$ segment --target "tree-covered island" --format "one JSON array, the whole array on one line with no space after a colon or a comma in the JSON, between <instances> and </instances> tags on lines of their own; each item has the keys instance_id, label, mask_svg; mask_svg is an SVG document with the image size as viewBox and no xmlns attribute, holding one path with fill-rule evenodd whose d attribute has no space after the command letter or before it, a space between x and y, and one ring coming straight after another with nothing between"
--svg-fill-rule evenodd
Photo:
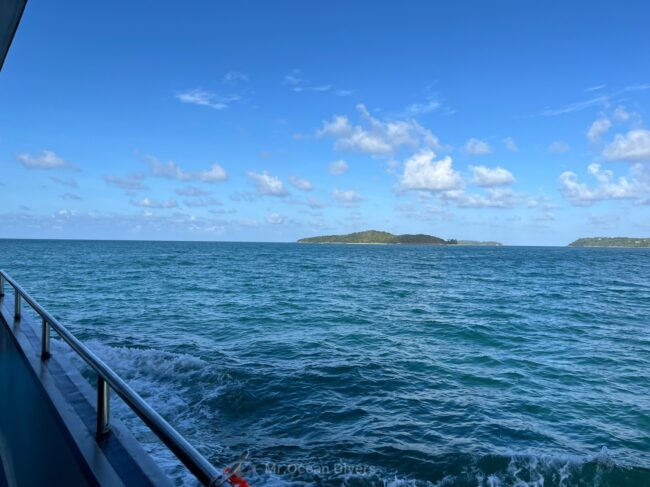
<instances>
[{"instance_id":1,"label":"tree-covered island","mask_svg":"<svg viewBox=\"0 0 650 487\"><path fill-rule=\"evenodd\" d=\"M612 247L635 248L650 248L650 238L611 237L593 237L591 238L581 238L568 245L571 247Z\"/></svg>"},{"instance_id":2,"label":"tree-covered island","mask_svg":"<svg viewBox=\"0 0 650 487\"><path fill-rule=\"evenodd\" d=\"M338 235L320 236L300 239L297 243L316 243L320 244L327 243L354 244L414 244L437 245L456 245L458 242L454 239L447 240L434 236L423 234L411 234L395 235L388 232L370 230L368 231L358 232L342 235Z\"/></svg>"}]
</instances>

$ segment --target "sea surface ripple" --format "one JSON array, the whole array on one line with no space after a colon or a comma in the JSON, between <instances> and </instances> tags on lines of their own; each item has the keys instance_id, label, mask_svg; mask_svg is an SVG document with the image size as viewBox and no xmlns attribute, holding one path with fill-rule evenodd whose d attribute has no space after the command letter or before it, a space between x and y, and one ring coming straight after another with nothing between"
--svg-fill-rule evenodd
<instances>
[{"instance_id":1,"label":"sea surface ripple","mask_svg":"<svg viewBox=\"0 0 650 487\"><path fill-rule=\"evenodd\" d=\"M252 460L247 475L253 485L452 485L507 486L650 485L650 251L641 249L598 249L507 247L366 246L182 242L54 241L0 240L0 266L103 358L214 464L227 465L248 449ZM117 412L178 485L194 485L191 477L122 404Z\"/></svg>"}]
</instances>

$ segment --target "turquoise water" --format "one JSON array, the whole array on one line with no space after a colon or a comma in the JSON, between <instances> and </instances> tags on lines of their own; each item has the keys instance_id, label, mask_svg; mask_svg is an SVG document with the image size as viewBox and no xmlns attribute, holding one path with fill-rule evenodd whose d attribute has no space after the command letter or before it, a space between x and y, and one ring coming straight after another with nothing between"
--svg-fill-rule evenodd
<instances>
[{"instance_id":1,"label":"turquoise water","mask_svg":"<svg viewBox=\"0 0 650 487\"><path fill-rule=\"evenodd\" d=\"M38 241L0 241L0 265L103 358L217 466L235 460L243 450L249 449L252 463L248 476L253 485L545 485L650 485L650 251L641 249L491 248L214 243ZM122 405L116 409L177 483L193 484L189 476Z\"/></svg>"}]
</instances>

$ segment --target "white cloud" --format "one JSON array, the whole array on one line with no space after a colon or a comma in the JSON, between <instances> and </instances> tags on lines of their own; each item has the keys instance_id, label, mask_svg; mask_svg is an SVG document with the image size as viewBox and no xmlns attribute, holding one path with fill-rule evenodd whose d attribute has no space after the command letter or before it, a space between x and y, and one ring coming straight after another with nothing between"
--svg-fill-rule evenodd
<instances>
[{"instance_id":1,"label":"white cloud","mask_svg":"<svg viewBox=\"0 0 650 487\"><path fill-rule=\"evenodd\" d=\"M351 206L364 200L361 194L354 190L343 190L335 189L332 193L332 197L338 202L346 206Z\"/></svg>"},{"instance_id":2,"label":"white cloud","mask_svg":"<svg viewBox=\"0 0 650 487\"><path fill-rule=\"evenodd\" d=\"M53 230L57 230L57 235L67 238L79 238L78 228L94 232L80 235L99 235L103 238L133 238L138 234L140 238L177 239L181 238L206 240L206 237L211 239L224 232L226 228L233 229L241 227L240 223L236 220L227 220L222 217L204 216L186 213L176 210L156 212L145 207L138 211L104 214L100 212L79 212L69 209L65 209L48 214L22 213L12 215L5 213L0 215L0 221L5 228L9 224L28 223L30 228L43 229L45 235L51 235Z\"/></svg>"},{"instance_id":3,"label":"white cloud","mask_svg":"<svg viewBox=\"0 0 650 487\"><path fill-rule=\"evenodd\" d=\"M175 190L176 194L183 196L204 196L209 194L212 192L201 189L197 187L191 186L186 186L188 187L179 188Z\"/></svg>"},{"instance_id":4,"label":"white cloud","mask_svg":"<svg viewBox=\"0 0 650 487\"><path fill-rule=\"evenodd\" d=\"M565 153L569 151L570 151L570 147L566 142L559 140L551 143L548 149L549 152L555 154Z\"/></svg>"},{"instance_id":5,"label":"white cloud","mask_svg":"<svg viewBox=\"0 0 650 487\"><path fill-rule=\"evenodd\" d=\"M228 179L228 176L226 172L219 164L214 163L209 170L201 171L196 175L196 179L205 182L213 182L224 181Z\"/></svg>"},{"instance_id":6,"label":"white cloud","mask_svg":"<svg viewBox=\"0 0 650 487\"><path fill-rule=\"evenodd\" d=\"M480 186L489 187L507 185L512 184L516 181L513 175L507 170L500 167L490 168L483 166L469 166L473 174L473 183Z\"/></svg>"},{"instance_id":7,"label":"white cloud","mask_svg":"<svg viewBox=\"0 0 650 487\"><path fill-rule=\"evenodd\" d=\"M650 130L638 129L629 131L626 135L621 134L617 134L612 142L606 146L603 152L604 157L608 160L623 160L633 162L650 162Z\"/></svg>"},{"instance_id":8,"label":"white cloud","mask_svg":"<svg viewBox=\"0 0 650 487\"><path fill-rule=\"evenodd\" d=\"M197 197L185 199L183 202L187 207L201 207L214 206L218 206L223 205L221 201L215 198L207 196L209 197Z\"/></svg>"},{"instance_id":9,"label":"white cloud","mask_svg":"<svg viewBox=\"0 0 650 487\"><path fill-rule=\"evenodd\" d=\"M512 152L517 152L519 151L518 147L516 143L512 137L509 136L505 138L504 137L503 142L504 144L507 149Z\"/></svg>"},{"instance_id":10,"label":"white cloud","mask_svg":"<svg viewBox=\"0 0 650 487\"><path fill-rule=\"evenodd\" d=\"M585 92L590 92L599 91L606 87L606 85L604 84L599 84L601 85L596 85L589 87L585 89Z\"/></svg>"},{"instance_id":11,"label":"white cloud","mask_svg":"<svg viewBox=\"0 0 650 487\"><path fill-rule=\"evenodd\" d=\"M440 197L444 200L453 202L458 206L462 208L512 208L516 203L516 195L510 188L488 188L484 194L474 194L468 193L462 190L454 190L441 193Z\"/></svg>"},{"instance_id":12,"label":"white cloud","mask_svg":"<svg viewBox=\"0 0 650 487\"><path fill-rule=\"evenodd\" d=\"M241 82L248 82L249 80L248 75L242 72L233 70L228 72L224 75L224 83L235 85Z\"/></svg>"},{"instance_id":13,"label":"white cloud","mask_svg":"<svg viewBox=\"0 0 650 487\"><path fill-rule=\"evenodd\" d=\"M144 178L141 174L137 173L133 173L123 177L108 175L109 176L104 176L104 180L110 185L114 186L127 191L139 190L143 190L148 188L140 181Z\"/></svg>"},{"instance_id":14,"label":"white cloud","mask_svg":"<svg viewBox=\"0 0 650 487\"><path fill-rule=\"evenodd\" d=\"M297 87L293 90L297 92L304 91L325 92L331 90L333 85L327 84L324 85L319 85L307 87Z\"/></svg>"},{"instance_id":15,"label":"white cloud","mask_svg":"<svg viewBox=\"0 0 650 487\"><path fill-rule=\"evenodd\" d=\"M598 104L605 103L609 100L607 96L599 96L594 98L580 102L573 103L561 108L555 109L546 109L539 114L545 116L556 116L583 110L590 107Z\"/></svg>"},{"instance_id":16,"label":"white cloud","mask_svg":"<svg viewBox=\"0 0 650 487\"><path fill-rule=\"evenodd\" d=\"M335 175L341 175L347 172L349 168L348 165L345 160L339 160L333 161L329 166L329 170L330 174Z\"/></svg>"},{"instance_id":17,"label":"white cloud","mask_svg":"<svg viewBox=\"0 0 650 487\"><path fill-rule=\"evenodd\" d=\"M135 206L147 208L174 208L178 206L178 204L176 200L172 198L165 201L152 200L147 197L138 200L130 201Z\"/></svg>"},{"instance_id":18,"label":"white cloud","mask_svg":"<svg viewBox=\"0 0 650 487\"><path fill-rule=\"evenodd\" d=\"M181 181L188 181L192 179L192 175L184 171L170 159L166 164L161 162L153 156L147 156L146 158L151 168L154 175L163 178L180 180Z\"/></svg>"},{"instance_id":19,"label":"white cloud","mask_svg":"<svg viewBox=\"0 0 650 487\"><path fill-rule=\"evenodd\" d=\"M555 216L552 212L548 211L544 211L535 216L534 219L535 221L540 222L547 222L554 221L556 220Z\"/></svg>"},{"instance_id":20,"label":"white cloud","mask_svg":"<svg viewBox=\"0 0 650 487\"><path fill-rule=\"evenodd\" d=\"M319 209L324 208L324 205L314 198L310 197L306 200L307 207L308 206L313 209Z\"/></svg>"},{"instance_id":21,"label":"white cloud","mask_svg":"<svg viewBox=\"0 0 650 487\"><path fill-rule=\"evenodd\" d=\"M630 85L613 92L608 95L601 95L590 99L575 103L570 104L558 109L547 109L541 112L539 115L546 116L553 116L580 111L598 104L608 105L611 98L614 98L625 93L637 91L644 91L650 89L650 83L644 83L642 84ZM601 85L584 91L597 91L605 87L605 85Z\"/></svg>"},{"instance_id":22,"label":"white cloud","mask_svg":"<svg viewBox=\"0 0 650 487\"><path fill-rule=\"evenodd\" d=\"M283 84L291 86L295 86L300 85L303 81L300 77L300 73L302 72L298 69L293 69L291 72L286 75L285 76L283 80Z\"/></svg>"},{"instance_id":23,"label":"white cloud","mask_svg":"<svg viewBox=\"0 0 650 487\"><path fill-rule=\"evenodd\" d=\"M329 92L333 90L333 86L330 84L312 84L302 78L301 70L297 69L293 69L283 77L283 84L289 86L291 90L297 93L304 92ZM334 94L338 96L347 96L353 93L355 90L338 89L333 91Z\"/></svg>"},{"instance_id":24,"label":"white cloud","mask_svg":"<svg viewBox=\"0 0 650 487\"><path fill-rule=\"evenodd\" d=\"M432 112L438 109L441 105L439 101L433 97L429 97L424 103L415 103L411 104L406 107L406 111L408 114L413 116L425 114Z\"/></svg>"},{"instance_id":25,"label":"white cloud","mask_svg":"<svg viewBox=\"0 0 650 487\"><path fill-rule=\"evenodd\" d=\"M196 180L206 182L216 182L228 180L228 176L225 170L218 164L213 164L210 169L193 173L185 171L178 166L175 162L170 160L166 164L161 162L153 156L146 156L145 159L150 166L154 175L162 178L171 179L182 181L189 181Z\"/></svg>"},{"instance_id":26,"label":"white cloud","mask_svg":"<svg viewBox=\"0 0 650 487\"><path fill-rule=\"evenodd\" d=\"M629 120L632 116L632 114L626 111L625 107L621 106L618 106L615 110L613 116L614 120L618 122L625 122Z\"/></svg>"},{"instance_id":27,"label":"white cloud","mask_svg":"<svg viewBox=\"0 0 650 487\"><path fill-rule=\"evenodd\" d=\"M543 193L542 193L537 196L532 196L528 198L527 205L528 208L539 208L543 210L551 210L559 208L555 203L553 203L551 199Z\"/></svg>"},{"instance_id":28,"label":"white cloud","mask_svg":"<svg viewBox=\"0 0 650 487\"><path fill-rule=\"evenodd\" d=\"M246 173L248 177L256 186L257 192L262 195L279 196L284 196L288 194L287 190L286 190L282 181L277 177L269 175L267 171L260 173L250 171Z\"/></svg>"},{"instance_id":29,"label":"white cloud","mask_svg":"<svg viewBox=\"0 0 650 487\"><path fill-rule=\"evenodd\" d=\"M429 149L425 149L415 154L406 161L404 167L404 172L400 179L400 187L404 189L413 190L442 191L460 189L463 185L463 180L459 173L452 168L452 159L448 156L435 162L435 153Z\"/></svg>"},{"instance_id":30,"label":"white cloud","mask_svg":"<svg viewBox=\"0 0 650 487\"><path fill-rule=\"evenodd\" d=\"M76 166L66 161L60 157L53 151L47 150L43 150L40 155L34 155L27 153L19 154L16 158L22 163L24 167L31 169L76 169Z\"/></svg>"},{"instance_id":31,"label":"white cloud","mask_svg":"<svg viewBox=\"0 0 650 487\"><path fill-rule=\"evenodd\" d=\"M352 125L347 117L338 115L332 117L331 121L324 121L322 126L317 132L317 136L332 136L335 140L335 148L339 150L358 152L375 156L386 156L394 153L403 147L415 148L420 147L438 148L440 145L437 137L414 120L410 119L390 121L384 122L372 116L362 103L356 106L362 123L358 125Z\"/></svg>"},{"instance_id":32,"label":"white cloud","mask_svg":"<svg viewBox=\"0 0 650 487\"><path fill-rule=\"evenodd\" d=\"M236 95L220 96L213 92L198 88L190 89L180 92L175 95L178 100L184 103L186 103L210 107L217 110L222 110L228 107L230 103L239 100L239 96Z\"/></svg>"},{"instance_id":33,"label":"white cloud","mask_svg":"<svg viewBox=\"0 0 650 487\"><path fill-rule=\"evenodd\" d=\"M282 224L285 220L283 216L276 212L272 212L268 214L267 218L267 222L270 224Z\"/></svg>"},{"instance_id":34,"label":"white cloud","mask_svg":"<svg viewBox=\"0 0 650 487\"><path fill-rule=\"evenodd\" d=\"M465 152L469 155L475 156L486 155L491 153L491 149L488 143L484 141L474 138L470 138L466 143L464 147Z\"/></svg>"},{"instance_id":35,"label":"white cloud","mask_svg":"<svg viewBox=\"0 0 650 487\"><path fill-rule=\"evenodd\" d=\"M308 191L312 190L313 186L311 182L305 179L295 176L290 176L289 180L293 186L301 190Z\"/></svg>"},{"instance_id":36,"label":"white cloud","mask_svg":"<svg viewBox=\"0 0 650 487\"><path fill-rule=\"evenodd\" d=\"M608 132L612 125L611 121L607 118L601 118L594 121L591 125L587 133L588 140L593 144L597 143L604 134Z\"/></svg>"},{"instance_id":37,"label":"white cloud","mask_svg":"<svg viewBox=\"0 0 650 487\"><path fill-rule=\"evenodd\" d=\"M642 188L638 181L634 179L629 180L625 177L614 178L614 173L610 170L602 170L600 164L590 164L588 167L588 173L599 183L595 186L589 186L588 184L579 182L578 177L574 172L568 171L561 174L559 179L560 183L560 191L566 198L574 204L580 206L587 206L598 201L610 199L637 199L641 197L642 193Z\"/></svg>"}]
</instances>

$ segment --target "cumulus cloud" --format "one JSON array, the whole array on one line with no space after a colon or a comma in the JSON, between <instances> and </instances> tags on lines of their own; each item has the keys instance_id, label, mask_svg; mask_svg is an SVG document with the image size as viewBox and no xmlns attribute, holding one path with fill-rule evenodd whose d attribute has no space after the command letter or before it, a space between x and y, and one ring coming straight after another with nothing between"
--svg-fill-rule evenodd
<instances>
[{"instance_id":1,"label":"cumulus cloud","mask_svg":"<svg viewBox=\"0 0 650 487\"><path fill-rule=\"evenodd\" d=\"M283 216L276 212L272 212L267 215L267 223L272 224L282 224L285 220Z\"/></svg>"},{"instance_id":2,"label":"cumulus cloud","mask_svg":"<svg viewBox=\"0 0 650 487\"><path fill-rule=\"evenodd\" d=\"M517 145L515 141L512 137L509 136L503 139L504 146L505 144L506 149L512 152L518 152L519 150Z\"/></svg>"},{"instance_id":3,"label":"cumulus cloud","mask_svg":"<svg viewBox=\"0 0 650 487\"><path fill-rule=\"evenodd\" d=\"M154 175L163 178L170 179L174 179L182 181L188 181L193 179L191 175L180 168L175 162L170 160L166 163L162 163L156 158L152 156L147 156L146 158L151 168Z\"/></svg>"},{"instance_id":4,"label":"cumulus cloud","mask_svg":"<svg viewBox=\"0 0 650 487\"><path fill-rule=\"evenodd\" d=\"M325 121L320 129L315 133L320 137L334 137L336 149L367 154L375 156L387 156L393 154L403 147L417 148L421 147L438 148L440 145L437 137L413 119L398 120L384 122L372 116L363 103L356 106L360 119L360 123L354 126L346 116L336 115L329 121Z\"/></svg>"},{"instance_id":5,"label":"cumulus cloud","mask_svg":"<svg viewBox=\"0 0 650 487\"><path fill-rule=\"evenodd\" d=\"M611 143L605 147L603 154L606 160L622 160L632 162L650 162L650 130L640 129L630 131L625 134L617 134Z\"/></svg>"},{"instance_id":6,"label":"cumulus cloud","mask_svg":"<svg viewBox=\"0 0 650 487\"><path fill-rule=\"evenodd\" d=\"M184 103L193 104L201 106L206 106L218 110L222 110L228 108L231 103L240 99L239 95L234 95L220 96L213 92L199 88L195 88L193 89L188 89L178 93L175 95L178 100Z\"/></svg>"},{"instance_id":7,"label":"cumulus cloud","mask_svg":"<svg viewBox=\"0 0 650 487\"><path fill-rule=\"evenodd\" d=\"M275 176L269 175L267 171L263 171L262 174L250 171L247 173L247 177L254 183L259 194L273 196L284 196L288 194L288 192L285 188L283 182Z\"/></svg>"},{"instance_id":8,"label":"cumulus cloud","mask_svg":"<svg viewBox=\"0 0 650 487\"><path fill-rule=\"evenodd\" d=\"M194 186L187 186L182 188L177 188L175 191L177 195L184 196L204 196L212 193L211 192Z\"/></svg>"},{"instance_id":9,"label":"cumulus cloud","mask_svg":"<svg viewBox=\"0 0 650 487\"><path fill-rule=\"evenodd\" d=\"M335 189L332 194L333 199L345 206L351 206L364 200L363 196L355 190L345 190Z\"/></svg>"},{"instance_id":10,"label":"cumulus cloud","mask_svg":"<svg viewBox=\"0 0 650 487\"><path fill-rule=\"evenodd\" d=\"M103 177L104 181L110 185L128 191L139 190L143 190L148 188L142 183L143 176L138 173L133 173L126 176L122 177L110 175Z\"/></svg>"},{"instance_id":11,"label":"cumulus cloud","mask_svg":"<svg viewBox=\"0 0 650 487\"><path fill-rule=\"evenodd\" d=\"M549 146L548 151L553 154L557 154L564 153L570 151L570 146L565 142L560 140L552 142Z\"/></svg>"},{"instance_id":12,"label":"cumulus cloud","mask_svg":"<svg viewBox=\"0 0 650 487\"><path fill-rule=\"evenodd\" d=\"M463 186L463 180L459 173L452 168L452 159L448 156L440 160L435 160L436 155L432 150L426 149L415 154L406 161L404 165L404 172L400 179L400 188L410 190L445 191L458 189Z\"/></svg>"},{"instance_id":13,"label":"cumulus cloud","mask_svg":"<svg viewBox=\"0 0 650 487\"><path fill-rule=\"evenodd\" d=\"M221 201L215 198L211 197L196 197L192 198L184 199L183 203L188 207L199 207L218 206L223 205Z\"/></svg>"},{"instance_id":14,"label":"cumulus cloud","mask_svg":"<svg viewBox=\"0 0 650 487\"><path fill-rule=\"evenodd\" d=\"M209 170L201 171L196 175L196 179L206 182L213 182L224 181L228 179L228 176L226 172L220 165L215 163L211 167Z\"/></svg>"},{"instance_id":15,"label":"cumulus cloud","mask_svg":"<svg viewBox=\"0 0 650 487\"><path fill-rule=\"evenodd\" d=\"M470 138L466 143L464 147L464 151L469 155L475 156L486 155L491 153L491 148L487 142L474 138Z\"/></svg>"},{"instance_id":16,"label":"cumulus cloud","mask_svg":"<svg viewBox=\"0 0 650 487\"><path fill-rule=\"evenodd\" d=\"M176 200L172 198L164 201L153 200L147 197L137 200L132 200L131 203L135 206L146 208L174 208L178 206L178 204Z\"/></svg>"},{"instance_id":17,"label":"cumulus cloud","mask_svg":"<svg viewBox=\"0 0 650 487\"><path fill-rule=\"evenodd\" d=\"M75 165L66 161L57 155L54 151L48 150L43 150L40 155L33 155L29 153L22 153L16 156L17 160L21 162L23 166L29 169L78 169Z\"/></svg>"},{"instance_id":18,"label":"cumulus cloud","mask_svg":"<svg viewBox=\"0 0 650 487\"><path fill-rule=\"evenodd\" d=\"M340 159L335 161L331 162L329 166L329 170L330 174L335 175L341 175L347 172L349 168L348 165L345 160Z\"/></svg>"},{"instance_id":19,"label":"cumulus cloud","mask_svg":"<svg viewBox=\"0 0 650 487\"><path fill-rule=\"evenodd\" d=\"M612 125L611 121L607 118L601 118L594 121L591 125L587 133L588 140L593 144L597 143L604 134L608 132Z\"/></svg>"},{"instance_id":20,"label":"cumulus cloud","mask_svg":"<svg viewBox=\"0 0 650 487\"><path fill-rule=\"evenodd\" d=\"M631 119L632 118L632 114L627 111L624 106L618 106L615 110L613 114L613 117L615 121L620 122L625 122Z\"/></svg>"},{"instance_id":21,"label":"cumulus cloud","mask_svg":"<svg viewBox=\"0 0 650 487\"><path fill-rule=\"evenodd\" d=\"M161 178L172 179L180 181L189 181L218 182L228 180L228 173L218 164L213 164L210 169L192 173L186 171L180 168L174 161L170 161L163 163L153 156L146 156L145 159L149 164L154 175Z\"/></svg>"},{"instance_id":22,"label":"cumulus cloud","mask_svg":"<svg viewBox=\"0 0 650 487\"><path fill-rule=\"evenodd\" d=\"M167 211L155 212L143 207L142 211L104 214L100 212L77 212L69 209L65 209L47 214L26 213L0 214L0 222L4 226L22 224L28 224L28 228L40 230L39 235L48 236L55 230L58 235L73 238L77 237L79 228L89 230L91 235L98 235L104 238L113 238L117 236L135 238L139 235L144 236L156 235L160 238L172 239L185 238L212 238L224 232L226 228L236 229L242 226L238 220L227 220L222 217L206 216L184 213L177 211Z\"/></svg>"},{"instance_id":23,"label":"cumulus cloud","mask_svg":"<svg viewBox=\"0 0 650 487\"><path fill-rule=\"evenodd\" d=\"M300 178L296 176L290 176L289 180L292 185L298 189L306 191L310 191L314 188L313 187L312 183L308 180Z\"/></svg>"},{"instance_id":24,"label":"cumulus cloud","mask_svg":"<svg viewBox=\"0 0 650 487\"><path fill-rule=\"evenodd\" d=\"M516 202L516 195L510 188L487 188L484 194L476 194L468 193L463 190L455 190L443 192L439 195L443 201L450 201L462 208L511 208L515 206Z\"/></svg>"},{"instance_id":25,"label":"cumulus cloud","mask_svg":"<svg viewBox=\"0 0 650 487\"><path fill-rule=\"evenodd\" d=\"M603 170L599 164L590 164L588 167L588 172L598 183L594 186L579 182L578 176L574 172L568 171L561 174L559 178L561 193L572 203L579 206L588 206L598 201L612 199L639 199L642 195L642 185L635 179L629 179L625 177L615 178L612 170Z\"/></svg>"},{"instance_id":26,"label":"cumulus cloud","mask_svg":"<svg viewBox=\"0 0 650 487\"><path fill-rule=\"evenodd\" d=\"M552 212L546 211L542 211L544 212L541 212L533 218L534 221L539 222L549 222L554 221L556 220L555 216Z\"/></svg>"},{"instance_id":27,"label":"cumulus cloud","mask_svg":"<svg viewBox=\"0 0 650 487\"><path fill-rule=\"evenodd\" d=\"M473 183L479 186L489 187L507 185L512 184L516 181L513 175L507 170L500 167L490 168L483 166L470 166L473 176Z\"/></svg>"},{"instance_id":28,"label":"cumulus cloud","mask_svg":"<svg viewBox=\"0 0 650 487\"><path fill-rule=\"evenodd\" d=\"M313 197L309 197L306 201L307 206L308 206L313 209L319 209L324 208L324 205L314 198Z\"/></svg>"}]
</instances>

